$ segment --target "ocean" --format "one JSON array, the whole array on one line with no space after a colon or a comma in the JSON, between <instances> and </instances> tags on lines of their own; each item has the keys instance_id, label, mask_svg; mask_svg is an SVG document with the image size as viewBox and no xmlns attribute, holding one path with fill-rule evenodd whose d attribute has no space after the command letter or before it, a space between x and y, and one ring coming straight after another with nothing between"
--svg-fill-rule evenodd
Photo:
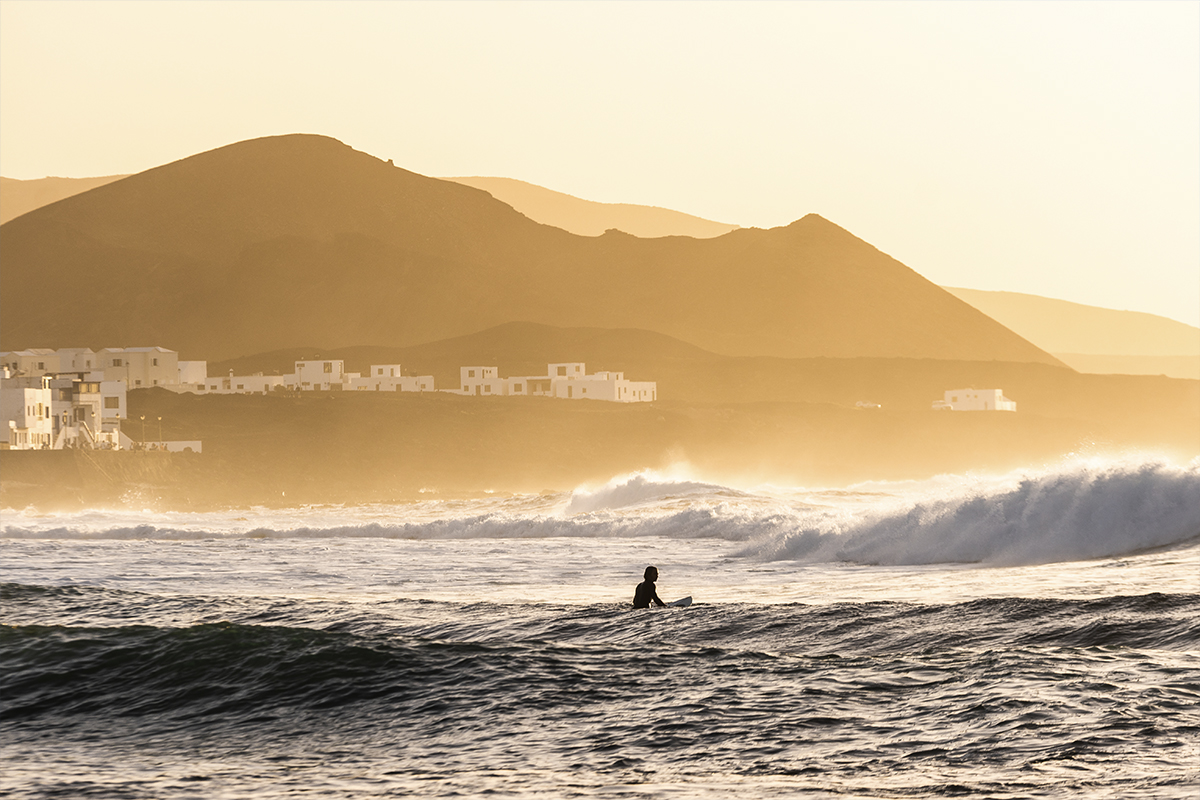
<instances>
[{"instance_id":1,"label":"ocean","mask_svg":"<svg viewBox=\"0 0 1200 800\"><path fill-rule=\"evenodd\" d=\"M244 509L201 513L97 509L60 515L5 508L0 535L0 793L15 798L543 797L548 798L892 798L971 797L1193 798L1200 795L1200 465L1129 459L1076 461L1005 475L959 475L842 487L739 486L678 470L633 474L573 492L429 499L407 505ZM692 596L690 608L631 609L632 590L652 563L663 600Z\"/></svg>"}]
</instances>

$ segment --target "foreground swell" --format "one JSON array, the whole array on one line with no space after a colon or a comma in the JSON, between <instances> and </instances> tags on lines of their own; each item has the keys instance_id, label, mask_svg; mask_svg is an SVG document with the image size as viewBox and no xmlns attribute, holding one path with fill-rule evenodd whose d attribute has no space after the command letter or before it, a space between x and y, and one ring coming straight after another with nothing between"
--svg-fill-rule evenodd
<instances>
[{"instance_id":1,"label":"foreground swell","mask_svg":"<svg viewBox=\"0 0 1200 800\"><path fill-rule=\"evenodd\" d=\"M785 797L1193 798L1200 787L1200 482L1197 469L1145 461L1078 464L1000 477L944 476L918 484L874 484L835 490L730 487L700 480L643 473L557 495L431 501L402 506L254 509L198 514L98 510L66 515L4 513L0 602L0 795L121 798L479 796L740 798ZM628 600L647 563L659 566L662 597L696 596L692 608L633 611Z\"/></svg>"},{"instance_id":2,"label":"foreground swell","mask_svg":"<svg viewBox=\"0 0 1200 800\"><path fill-rule=\"evenodd\" d=\"M917 797L955 795L1188 797L1197 784L1195 754L1200 734L1200 596L1154 595L1076 601L986 600L947 605L877 603L818 606L696 606L686 611L632 611L622 607L455 605L402 601L369 607L332 601L178 598L7 585L4 600L19 619L78 619L81 604L109 618L120 605L145 620L183 619L183 625L6 625L0 634L0 722L8 771L4 788L21 797L82 790L106 796L188 797L200 781L207 796L253 784L260 795L287 794L308 773L307 791L350 797L438 788L442 792L626 796L667 790L695 798L734 790L781 797L801 791ZM21 767L48 758L85 765L80 780ZM135 761L193 765L181 772L160 769L153 775L105 764L136 754Z\"/></svg>"}]
</instances>

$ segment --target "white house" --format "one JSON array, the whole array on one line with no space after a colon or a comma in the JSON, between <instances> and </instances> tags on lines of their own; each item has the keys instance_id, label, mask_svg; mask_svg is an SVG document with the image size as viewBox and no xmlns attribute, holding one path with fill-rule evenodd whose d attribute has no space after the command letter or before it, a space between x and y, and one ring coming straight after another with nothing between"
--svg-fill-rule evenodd
<instances>
[{"instance_id":1,"label":"white house","mask_svg":"<svg viewBox=\"0 0 1200 800\"><path fill-rule=\"evenodd\" d=\"M386 365L371 365L367 377L358 376L349 381L350 389L358 391L422 392L434 391L434 376L404 376L400 364L388 364Z\"/></svg>"},{"instance_id":2,"label":"white house","mask_svg":"<svg viewBox=\"0 0 1200 800\"><path fill-rule=\"evenodd\" d=\"M43 375L57 373L59 369L59 358L56 350L45 348L32 348L27 350L15 351L7 351L0 354L0 366L8 367L11 377L39 377Z\"/></svg>"},{"instance_id":3,"label":"white house","mask_svg":"<svg viewBox=\"0 0 1200 800\"><path fill-rule=\"evenodd\" d=\"M122 381L107 381L59 377L49 381L52 391L54 431L54 450L69 447L100 449L115 449L119 446L122 423L128 418L126 384Z\"/></svg>"},{"instance_id":4,"label":"white house","mask_svg":"<svg viewBox=\"0 0 1200 800\"><path fill-rule=\"evenodd\" d=\"M5 443L8 449L30 450L35 449L50 449L53 445L53 420L52 393L49 383L50 377L16 377L0 379L0 418L5 428Z\"/></svg>"},{"instance_id":5,"label":"white house","mask_svg":"<svg viewBox=\"0 0 1200 800\"><path fill-rule=\"evenodd\" d=\"M57 374L72 373L81 375L95 371L99 369L99 356L90 348L59 348L56 352L58 359L58 365Z\"/></svg>"},{"instance_id":6,"label":"white house","mask_svg":"<svg viewBox=\"0 0 1200 800\"><path fill-rule=\"evenodd\" d=\"M177 384L179 380L178 353L161 347L149 347L117 348L104 348L96 354L99 360L98 368L103 370L105 381L123 380L129 388L138 388Z\"/></svg>"},{"instance_id":7,"label":"white house","mask_svg":"<svg viewBox=\"0 0 1200 800\"><path fill-rule=\"evenodd\" d=\"M273 390L287 386L293 376L269 376L258 373L247 376L236 376L231 373L225 377L207 377L199 384L188 383L180 385L179 390L194 392L200 394L266 394Z\"/></svg>"},{"instance_id":8,"label":"white house","mask_svg":"<svg viewBox=\"0 0 1200 800\"><path fill-rule=\"evenodd\" d=\"M295 370L292 377L292 381L288 384L293 388L304 390L321 390L342 389L344 381L344 360L302 360L295 362Z\"/></svg>"},{"instance_id":9,"label":"white house","mask_svg":"<svg viewBox=\"0 0 1200 800\"><path fill-rule=\"evenodd\" d=\"M191 384L198 385L203 383L207 378L207 361L193 361L178 361L178 384Z\"/></svg>"},{"instance_id":10,"label":"white house","mask_svg":"<svg viewBox=\"0 0 1200 800\"><path fill-rule=\"evenodd\" d=\"M460 388L459 393L475 396L501 396L507 393L507 384L505 380L498 377L498 368L493 366L469 366L460 368Z\"/></svg>"},{"instance_id":11,"label":"white house","mask_svg":"<svg viewBox=\"0 0 1200 800\"><path fill-rule=\"evenodd\" d=\"M460 368L460 394L475 396L499 395L516 396L547 396L563 399L592 399L613 402L652 402L656 400L656 382L633 382L625 379L623 373L603 372L587 375L584 362L548 363L547 375L499 378L497 367L477 366Z\"/></svg>"},{"instance_id":12,"label":"white house","mask_svg":"<svg viewBox=\"0 0 1200 800\"><path fill-rule=\"evenodd\" d=\"M945 391L944 400L932 402L932 410L953 411L1016 411L1016 402L1005 398L1001 389L957 389Z\"/></svg>"}]
</instances>

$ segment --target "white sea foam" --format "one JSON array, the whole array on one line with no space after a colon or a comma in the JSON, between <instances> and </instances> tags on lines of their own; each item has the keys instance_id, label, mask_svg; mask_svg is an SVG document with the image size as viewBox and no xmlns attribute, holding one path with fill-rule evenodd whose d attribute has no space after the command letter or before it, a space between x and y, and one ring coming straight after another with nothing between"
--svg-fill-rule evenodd
<instances>
[{"instance_id":1,"label":"white sea foam","mask_svg":"<svg viewBox=\"0 0 1200 800\"><path fill-rule=\"evenodd\" d=\"M998 485L993 483L916 500L886 510L829 518L776 536L760 537L738 554L768 560L836 561L888 565L952 563L984 563L992 565L1037 564L1123 555L1200 539L1200 464L1178 467L1155 461L1130 464L1083 464L1041 474L1016 476Z\"/></svg>"},{"instance_id":2,"label":"white sea foam","mask_svg":"<svg viewBox=\"0 0 1200 800\"><path fill-rule=\"evenodd\" d=\"M919 485L872 484L869 491L774 489L743 490L712 483L646 472L618 478L601 487L559 496L428 502L401 506L329 507L281 510L257 509L203 514L100 511L44 516L5 511L1 535L19 539L141 540L375 538L429 540L546 539L554 538L711 539L742 543L734 555L758 561L841 562L887 565L970 563L1021 565L1117 556L1192 541L1200 537L1200 461L1183 467L1145 460L1133 463L1077 463L1051 470L999 477L947 476Z\"/></svg>"},{"instance_id":3,"label":"white sea foam","mask_svg":"<svg viewBox=\"0 0 1200 800\"><path fill-rule=\"evenodd\" d=\"M708 501L714 498L727 497L743 497L746 493L716 484L663 477L652 471L646 471L618 478L595 490L580 488L574 491L566 508L568 514L637 507L675 505L682 501Z\"/></svg>"}]
</instances>

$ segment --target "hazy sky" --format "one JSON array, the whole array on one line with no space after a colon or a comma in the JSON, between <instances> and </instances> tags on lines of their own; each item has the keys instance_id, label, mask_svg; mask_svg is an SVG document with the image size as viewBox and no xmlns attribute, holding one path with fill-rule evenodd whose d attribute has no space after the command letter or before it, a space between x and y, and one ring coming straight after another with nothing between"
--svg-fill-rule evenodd
<instances>
[{"instance_id":1,"label":"hazy sky","mask_svg":"<svg viewBox=\"0 0 1200 800\"><path fill-rule=\"evenodd\" d=\"M941 284L1028 292L1109 307L1149 311L1200 325L1200 2L768 2L545 2L0 2L0 7L0 173L7 177L88 176L134 172L247 138L294 132L322 133L422 174L511 176L591 200L651 204L747 226L779 226L816 211Z\"/></svg>"}]
</instances>

